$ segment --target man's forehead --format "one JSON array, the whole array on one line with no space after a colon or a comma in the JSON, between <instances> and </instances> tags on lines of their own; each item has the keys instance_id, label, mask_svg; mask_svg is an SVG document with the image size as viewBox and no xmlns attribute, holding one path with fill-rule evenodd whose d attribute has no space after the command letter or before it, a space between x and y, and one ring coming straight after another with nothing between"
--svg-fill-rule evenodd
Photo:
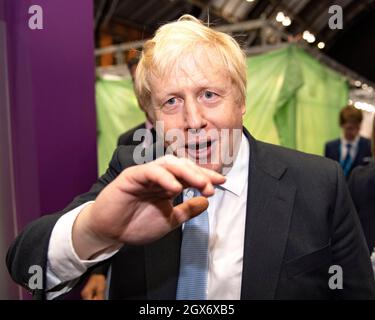
<instances>
[{"instance_id":1,"label":"man's forehead","mask_svg":"<svg viewBox=\"0 0 375 320\"><path fill-rule=\"evenodd\" d=\"M228 85L229 76L225 69L209 65L205 67L201 64L193 64L190 63L186 64L179 64L172 66L170 71L162 77L154 74L150 77L151 89L157 89L158 93L162 94L166 92L182 89L213 87L224 87Z\"/></svg>"},{"instance_id":2,"label":"man's forehead","mask_svg":"<svg viewBox=\"0 0 375 320\"><path fill-rule=\"evenodd\" d=\"M223 80L217 79L214 81L210 81L206 78L199 78L195 77L186 81L180 78L172 81L162 82L160 84L157 88L152 86L151 89L151 94L157 98L159 97L161 98L167 95L182 94L186 92L192 91L196 93L204 89L212 89L212 90L216 89L222 91L229 89L226 81L224 78Z\"/></svg>"}]
</instances>

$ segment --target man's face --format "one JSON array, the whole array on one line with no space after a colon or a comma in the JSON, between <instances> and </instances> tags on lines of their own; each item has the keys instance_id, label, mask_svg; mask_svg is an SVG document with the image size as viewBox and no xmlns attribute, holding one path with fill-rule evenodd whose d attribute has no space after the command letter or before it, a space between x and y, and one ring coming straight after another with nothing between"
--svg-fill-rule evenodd
<instances>
[{"instance_id":1,"label":"man's face","mask_svg":"<svg viewBox=\"0 0 375 320\"><path fill-rule=\"evenodd\" d=\"M340 127L342 128L345 139L349 141L353 141L357 136L359 134L360 128L360 124L353 122L346 122Z\"/></svg>"},{"instance_id":2,"label":"man's face","mask_svg":"<svg viewBox=\"0 0 375 320\"><path fill-rule=\"evenodd\" d=\"M232 164L225 155L230 155L233 159L237 153L241 139L242 125L242 119L245 112L245 102L239 102L239 90L232 82L227 72L213 55L202 48L190 55L186 55L173 66L168 74L161 79L153 75L150 79L151 93L151 104L154 109L156 120L162 122L164 126L164 135L167 140L168 130L178 129L184 139L183 143L173 141L166 141L166 146L174 146L173 150L174 154L187 157L203 167L225 173L224 167L229 168Z\"/></svg>"}]
</instances>

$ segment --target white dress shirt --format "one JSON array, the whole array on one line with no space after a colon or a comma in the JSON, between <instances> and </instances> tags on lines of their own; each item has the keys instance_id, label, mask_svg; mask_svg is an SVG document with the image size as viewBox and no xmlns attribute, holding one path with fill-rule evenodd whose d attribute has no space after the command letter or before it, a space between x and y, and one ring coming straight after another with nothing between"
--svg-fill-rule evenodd
<instances>
[{"instance_id":1,"label":"white dress shirt","mask_svg":"<svg viewBox=\"0 0 375 320\"><path fill-rule=\"evenodd\" d=\"M207 294L208 300L225 299L240 299L241 289L245 227L248 181L248 172L250 153L249 142L243 134L239 151L231 170L226 175L226 181L223 185L215 187L215 194L208 199L209 203L208 211L209 219L209 260ZM76 253L72 244L72 229L74 221L83 208L88 202L62 216L57 222L51 234L48 251L47 264L47 291L47 299L53 299L72 289L80 276L90 267L114 255L117 251L101 254L93 260L81 260ZM59 285L57 292L52 290Z\"/></svg>"}]
</instances>

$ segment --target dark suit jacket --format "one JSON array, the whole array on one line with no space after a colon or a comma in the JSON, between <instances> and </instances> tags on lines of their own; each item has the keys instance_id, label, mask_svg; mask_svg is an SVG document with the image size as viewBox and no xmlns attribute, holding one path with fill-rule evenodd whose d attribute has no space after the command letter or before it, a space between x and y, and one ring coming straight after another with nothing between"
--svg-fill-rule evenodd
<instances>
[{"instance_id":1,"label":"dark suit jacket","mask_svg":"<svg viewBox=\"0 0 375 320\"><path fill-rule=\"evenodd\" d=\"M363 228L369 251L371 253L375 246L375 159L367 165L358 167L353 171L349 180L349 189L360 219L361 224Z\"/></svg>"},{"instance_id":2,"label":"dark suit jacket","mask_svg":"<svg viewBox=\"0 0 375 320\"><path fill-rule=\"evenodd\" d=\"M134 140L134 133L139 129L146 129L146 125L145 122L127 131L119 136L117 144L119 147L120 145L127 146L136 146L142 143L144 141L138 141ZM93 275L94 274L101 274L105 275L109 272L108 271L110 265L110 261L107 261L109 262L100 265L92 270ZM151 131L153 138L153 143L157 142L156 141L156 132L154 128L152 128Z\"/></svg>"},{"instance_id":3,"label":"dark suit jacket","mask_svg":"<svg viewBox=\"0 0 375 320\"><path fill-rule=\"evenodd\" d=\"M328 159L299 152L257 141L245 130L250 146L248 193L244 247L241 299L317 299L342 298L373 299L375 295L375 287L372 269L364 236L340 167L337 163ZM178 228L161 239L149 245L135 246L126 245L121 249L121 253L112 257L112 278L110 290L110 299L175 299L179 267L180 248L182 231ZM120 146L115 152L108 170L87 193L77 197L62 213L44 216L30 224L16 239L8 251L7 265L13 280L27 287L29 278L28 267L37 264L46 269L48 243L53 227L62 214L92 199L125 168L134 165L130 147ZM331 290L328 286L329 279L332 275L327 272L331 265L340 265L343 270L343 290ZM45 294L43 290L34 290L35 298L44 298Z\"/></svg>"},{"instance_id":4,"label":"dark suit jacket","mask_svg":"<svg viewBox=\"0 0 375 320\"><path fill-rule=\"evenodd\" d=\"M120 136L118 139L118 146L122 145L129 146L134 146L138 145L144 141L135 141L134 138L134 133L139 129L146 129L146 125L145 122L141 124L127 131L121 135ZM154 128L153 129L152 127L151 132L153 136L153 140L155 143L156 139L156 132Z\"/></svg>"},{"instance_id":5,"label":"dark suit jacket","mask_svg":"<svg viewBox=\"0 0 375 320\"><path fill-rule=\"evenodd\" d=\"M358 144L358 148L356 156L354 160L351 168L349 171L349 176L354 168L359 165L362 165L366 163L366 158L371 158L371 142L368 138L360 137ZM326 143L325 148L325 157L329 158L336 161L340 162L340 155L341 139L336 139Z\"/></svg>"}]
</instances>

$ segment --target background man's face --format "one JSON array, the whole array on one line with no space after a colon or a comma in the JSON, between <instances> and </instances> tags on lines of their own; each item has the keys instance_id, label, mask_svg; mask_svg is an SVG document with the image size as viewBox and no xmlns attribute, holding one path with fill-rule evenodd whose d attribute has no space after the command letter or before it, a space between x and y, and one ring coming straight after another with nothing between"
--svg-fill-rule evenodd
<instances>
[{"instance_id":1,"label":"background man's face","mask_svg":"<svg viewBox=\"0 0 375 320\"><path fill-rule=\"evenodd\" d=\"M344 136L346 140L350 141L354 140L359 133L360 129L360 124L353 122L345 122L341 127L343 131Z\"/></svg>"},{"instance_id":2,"label":"background man's face","mask_svg":"<svg viewBox=\"0 0 375 320\"><path fill-rule=\"evenodd\" d=\"M235 138L234 129L238 129L237 133L242 131L242 119L245 112L245 104L239 102L239 91L233 84L227 72L221 65L213 53L201 48L191 54L187 54L173 66L168 74L161 79L152 75L150 80L151 90L151 104L155 111L156 120L164 123L164 135L171 129L179 129L185 139L185 143L178 145L177 149L201 166L219 172L223 171L224 164L229 167L228 163L223 159L222 154L236 155L240 144L241 136ZM228 140L222 138L220 134L226 128ZM210 135L210 132L218 132L218 135ZM190 135L195 130L200 134ZM207 158L207 163L201 160Z\"/></svg>"}]
</instances>

